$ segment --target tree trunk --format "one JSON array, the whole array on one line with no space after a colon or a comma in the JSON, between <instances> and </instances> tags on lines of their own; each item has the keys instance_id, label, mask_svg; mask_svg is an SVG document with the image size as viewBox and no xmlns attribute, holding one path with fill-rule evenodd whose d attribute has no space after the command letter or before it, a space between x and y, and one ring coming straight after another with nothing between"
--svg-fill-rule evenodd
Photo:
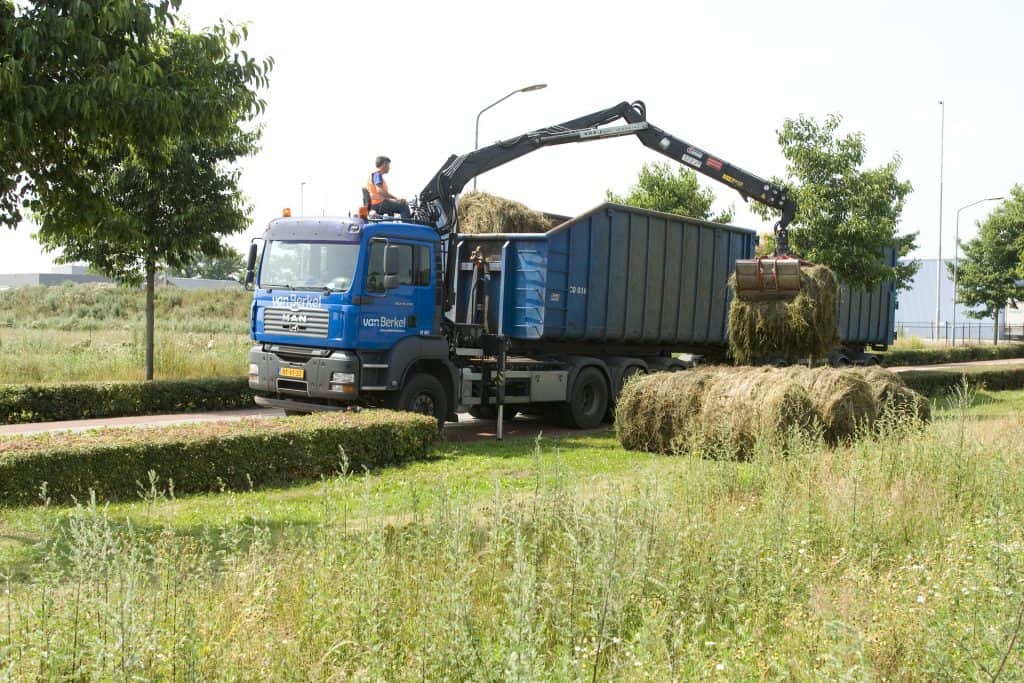
<instances>
[{"instance_id":1,"label":"tree trunk","mask_svg":"<svg viewBox=\"0 0 1024 683\"><path fill-rule=\"evenodd\" d=\"M996 307L994 316L993 339L994 345L998 345L998 335L999 313L999 309Z\"/></svg>"},{"instance_id":2,"label":"tree trunk","mask_svg":"<svg viewBox=\"0 0 1024 683\"><path fill-rule=\"evenodd\" d=\"M154 330L155 308L154 298L155 292L155 264L151 261L147 261L146 266L146 319L145 342L145 381L152 381L154 377Z\"/></svg>"}]
</instances>

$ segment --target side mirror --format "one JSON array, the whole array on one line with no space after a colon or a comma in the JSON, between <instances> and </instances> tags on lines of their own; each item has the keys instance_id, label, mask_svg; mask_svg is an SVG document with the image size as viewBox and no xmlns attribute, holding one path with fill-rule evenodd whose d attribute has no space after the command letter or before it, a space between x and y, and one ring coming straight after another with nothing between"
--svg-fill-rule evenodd
<instances>
[{"instance_id":1,"label":"side mirror","mask_svg":"<svg viewBox=\"0 0 1024 683\"><path fill-rule=\"evenodd\" d=\"M257 256L257 245L254 241L250 246L244 283L247 288L251 288L254 282L255 276L255 267Z\"/></svg>"},{"instance_id":2,"label":"side mirror","mask_svg":"<svg viewBox=\"0 0 1024 683\"><path fill-rule=\"evenodd\" d=\"M399 285L399 277L395 274L389 274L384 276L383 281L383 285L385 290L389 290L397 288Z\"/></svg>"}]
</instances>

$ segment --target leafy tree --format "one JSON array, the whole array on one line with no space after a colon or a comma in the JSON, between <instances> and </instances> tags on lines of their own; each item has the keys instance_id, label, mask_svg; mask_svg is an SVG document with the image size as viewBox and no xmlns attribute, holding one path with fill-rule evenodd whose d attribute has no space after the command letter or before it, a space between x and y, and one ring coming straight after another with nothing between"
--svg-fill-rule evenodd
<instances>
[{"instance_id":1,"label":"leafy tree","mask_svg":"<svg viewBox=\"0 0 1024 683\"><path fill-rule=\"evenodd\" d=\"M963 255L959 260L956 276L956 301L969 307L965 315L976 319L990 317L994 320L994 343L998 343L999 312L1024 300L1024 292L1015 285L1024 267L1024 257L1020 248L1024 243L1024 189L1016 185L1011 191L1011 196L992 212L979 226L978 236L968 242L961 244ZM951 276L955 273L951 263L946 265Z\"/></svg>"},{"instance_id":2,"label":"leafy tree","mask_svg":"<svg viewBox=\"0 0 1024 683\"><path fill-rule=\"evenodd\" d=\"M10 0L0 0L0 226L17 227L24 209L38 209L42 192L68 182L89 159L91 145L103 139L129 141L140 150L187 125L188 103L162 80L158 37L172 25L180 0L54 0L15 3Z\"/></svg>"},{"instance_id":3,"label":"leafy tree","mask_svg":"<svg viewBox=\"0 0 1024 683\"><path fill-rule=\"evenodd\" d=\"M158 267L182 269L191 266L199 255L214 256L223 253L222 237L244 230L249 223L248 210L238 186L239 172L231 163L256 151L260 129L244 130L242 125L264 110L254 88L265 84L270 62L259 65L234 52L244 37L244 30L220 26L212 31L195 34L179 28L161 34L155 41L159 74L157 87L178 93L185 123L176 133L163 136L140 146L113 135L100 137L78 152L82 163L59 183L37 188L39 199L36 216L41 226L37 237L46 248L63 250L61 261L85 260L106 274L128 284L146 283L146 379L153 379L154 286Z\"/></svg>"},{"instance_id":4,"label":"leafy tree","mask_svg":"<svg viewBox=\"0 0 1024 683\"><path fill-rule=\"evenodd\" d=\"M881 260L881 250L886 247L894 249L901 258L915 249L917 233L898 235L898 227L906 198L912 190L911 182L898 179L900 160L898 154L878 168L863 168L867 149L861 132L840 136L837 132L842 117L829 114L822 123L803 115L794 119L787 119L778 133L778 140L787 161L787 179L775 181L789 186L792 197L798 202L798 212L790 230L790 243L794 252L804 258L830 267L841 280L854 287L870 289L887 280L894 280L899 289L907 288L919 266L916 262L898 263L894 269ZM752 204L752 210L765 218L775 211L758 204Z\"/></svg>"},{"instance_id":5,"label":"leafy tree","mask_svg":"<svg viewBox=\"0 0 1024 683\"><path fill-rule=\"evenodd\" d=\"M696 173L679 165L674 170L669 163L652 162L644 164L639 173L637 184L624 196L617 195L610 190L606 192L607 201L642 208L722 223L729 223L734 219L734 213L731 207L712 219L712 205L715 199L714 193L709 189L700 187L698 183Z\"/></svg>"},{"instance_id":6,"label":"leafy tree","mask_svg":"<svg viewBox=\"0 0 1024 683\"><path fill-rule=\"evenodd\" d=\"M168 268L168 274L174 277L220 279L239 279L246 267L246 258L238 250L226 245L222 245L223 250L221 254L211 256L200 254L192 263L179 268Z\"/></svg>"}]
</instances>

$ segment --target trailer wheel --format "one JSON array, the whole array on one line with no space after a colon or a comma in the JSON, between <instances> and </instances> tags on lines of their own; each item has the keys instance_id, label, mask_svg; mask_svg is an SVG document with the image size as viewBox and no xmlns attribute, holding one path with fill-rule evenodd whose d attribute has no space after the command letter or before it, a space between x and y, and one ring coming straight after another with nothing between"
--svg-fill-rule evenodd
<instances>
[{"instance_id":1,"label":"trailer wheel","mask_svg":"<svg viewBox=\"0 0 1024 683\"><path fill-rule=\"evenodd\" d=\"M569 400L562 408L564 421L570 426L582 429L591 429L600 425L607 412L609 403L609 387L602 372L594 367L587 367L580 371L574 383Z\"/></svg>"},{"instance_id":2,"label":"trailer wheel","mask_svg":"<svg viewBox=\"0 0 1024 683\"><path fill-rule=\"evenodd\" d=\"M447 395L440 381L432 375L424 373L419 373L412 376L401 391L389 402L389 407L402 411L434 416L438 420L439 427L442 426L448 413L448 400Z\"/></svg>"}]
</instances>

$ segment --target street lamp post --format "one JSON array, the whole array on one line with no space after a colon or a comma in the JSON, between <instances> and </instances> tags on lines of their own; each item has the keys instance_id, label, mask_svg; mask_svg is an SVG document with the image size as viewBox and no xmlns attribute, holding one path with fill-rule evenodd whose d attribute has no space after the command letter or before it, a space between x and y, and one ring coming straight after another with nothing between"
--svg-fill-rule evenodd
<instances>
[{"instance_id":1,"label":"street lamp post","mask_svg":"<svg viewBox=\"0 0 1024 683\"><path fill-rule=\"evenodd\" d=\"M304 209L304 187L307 182L303 181L300 184L300 216L305 216Z\"/></svg>"},{"instance_id":2,"label":"street lamp post","mask_svg":"<svg viewBox=\"0 0 1024 683\"><path fill-rule=\"evenodd\" d=\"M944 153L944 100L937 100L941 108L940 141L940 176L939 199L939 224L938 247L938 256L936 280L936 297L935 332L934 339L937 340L941 318L941 293L942 271L942 239L943 185Z\"/></svg>"},{"instance_id":3,"label":"street lamp post","mask_svg":"<svg viewBox=\"0 0 1024 683\"><path fill-rule=\"evenodd\" d=\"M521 93L534 91L546 88L546 84L534 84L513 91L492 103L483 109L477 114L476 122L474 146L474 150L478 149L479 145L479 124L480 118L483 113L517 93ZM473 190L476 191L477 185L477 180L474 176L473 183Z\"/></svg>"},{"instance_id":4,"label":"street lamp post","mask_svg":"<svg viewBox=\"0 0 1024 683\"><path fill-rule=\"evenodd\" d=\"M955 249L953 279L953 292L954 296L953 301L952 324L953 324L952 343L955 347L956 305L958 279L959 227L960 213L966 209L987 201L1001 201L1006 197L993 197L978 200L962 207L957 210L956 224L955 229Z\"/></svg>"}]
</instances>

